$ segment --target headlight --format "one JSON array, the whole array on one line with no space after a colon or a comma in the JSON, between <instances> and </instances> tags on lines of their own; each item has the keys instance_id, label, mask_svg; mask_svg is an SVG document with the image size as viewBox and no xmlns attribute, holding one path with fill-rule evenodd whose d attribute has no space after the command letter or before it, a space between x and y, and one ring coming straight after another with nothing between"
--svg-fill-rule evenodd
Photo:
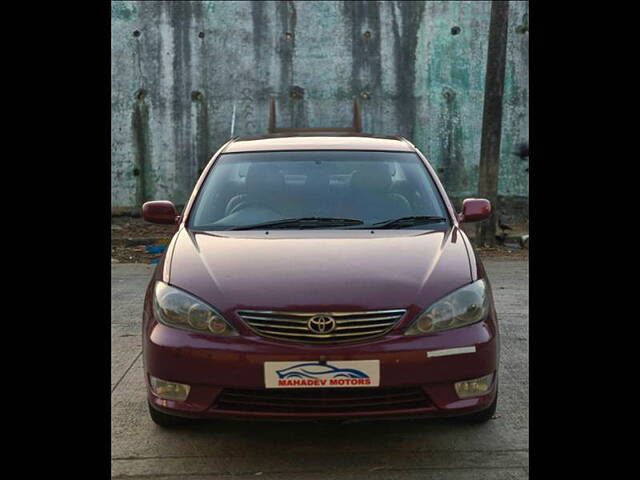
<instances>
[{"instance_id":1,"label":"headlight","mask_svg":"<svg viewBox=\"0 0 640 480\"><path fill-rule=\"evenodd\" d=\"M435 302L420 315L406 331L404 335L419 335L457 328L479 322L487 315L489 306L486 291L486 282L481 279L457 290Z\"/></svg>"},{"instance_id":2,"label":"headlight","mask_svg":"<svg viewBox=\"0 0 640 480\"><path fill-rule=\"evenodd\" d=\"M168 326L199 332L205 332L220 335L238 335L235 329L229 325L217 311L199 299L183 291L159 281L155 286L153 306L156 319L160 322Z\"/></svg>"}]
</instances>

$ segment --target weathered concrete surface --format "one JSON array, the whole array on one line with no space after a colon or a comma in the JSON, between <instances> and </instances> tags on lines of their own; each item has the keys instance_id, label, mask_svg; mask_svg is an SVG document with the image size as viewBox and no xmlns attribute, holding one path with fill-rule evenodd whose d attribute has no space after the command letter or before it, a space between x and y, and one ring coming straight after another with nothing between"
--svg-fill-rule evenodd
<instances>
[{"instance_id":1,"label":"weathered concrete surface","mask_svg":"<svg viewBox=\"0 0 640 480\"><path fill-rule=\"evenodd\" d=\"M500 395L497 418L484 425L470 425L454 420L424 421L387 421L340 425L239 422L205 422L167 431L154 425L147 414L140 349L140 327L143 293L153 267L144 265L112 265L112 478L211 479L260 476L270 478L299 479L409 479L428 478L438 480L463 479L528 479L528 261L486 259L485 264L493 286L502 336Z\"/></svg>"},{"instance_id":2,"label":"weathered concrete surface","mask_svg":"<svg viewBox=\"0 0 640 480\"><path fill-rule=\"evenodd\" d=\"M232 114L235 108L234 135L262 134L267 131L269 98L277 97L279 125L297 127L346 126L351 124L351 98L360 99L364 131L405 135L429 157L452 197L475 195L477 186L490 1L375 2L369 1L278 2L274 1L112 2L112 207L136 207L144 200L164 198L183 205L202 166L231 135ZM499 195L522 199L528 197L528 162L514 154L528 139L528 1L510 1Z\"/></svg>"}]
</instances>

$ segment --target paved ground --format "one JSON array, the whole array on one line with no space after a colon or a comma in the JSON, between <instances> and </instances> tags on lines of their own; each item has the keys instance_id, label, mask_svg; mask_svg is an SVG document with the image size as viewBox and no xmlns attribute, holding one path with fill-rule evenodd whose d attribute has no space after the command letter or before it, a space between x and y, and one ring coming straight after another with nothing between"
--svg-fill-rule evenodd
<instances>
[{"instance_id":1,"label":"paved ground","mask_svg":"<svg viewBox=\"0 0 640 480\"><path fill-rule=\"evenodd\" d=\"M483 425L469 425L453 420L423 421L385 421L344 425L238 422L205 422L166 432L154 425L147 415L140 351L140 324L143 293L153 266L134 264L112 265L112 477L134 479L152 478L172 480L183 478L193 480L247 477L298 479L428 479L439 480L462 479L528 479L528 261L492 259L484 260L492 282L502 333L500 399L496 418Z\"/></svg>"}]
</instances>

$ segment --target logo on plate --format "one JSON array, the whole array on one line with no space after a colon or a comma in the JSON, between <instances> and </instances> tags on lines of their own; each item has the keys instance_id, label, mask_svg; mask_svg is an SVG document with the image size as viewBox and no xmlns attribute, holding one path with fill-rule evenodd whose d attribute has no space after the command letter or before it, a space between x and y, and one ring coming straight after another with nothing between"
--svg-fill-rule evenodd
<instances>
[{"instance_id":1,"label":"logo on plate","mask_svg":"<svg viewBox=\"0 0 640 480\"><path fill-rule=\"evenodd\" d=\"M308 362L299 364L280 370L276 371L278 377L283 379L292 378L370 378L367 374L359 370L351 368L340 368L330 365L317 362Z\"/></svg>"},{"instance_id":2,"label":"logo on plate","mask_svg":"<svg viewBox=\"0 0 640 480\"><path fill-rule=\"evenodd\" d=\"M370 384L371 380L370 376L360 370L351 368L340 368L330 365L317 362L308 362L299 364L280 370L276 371L279 386L344 386L348 385L355 386L365 386Z\"/></svg>"},{"instance_id":3,"label":"logo on plate","mask_svg":"<svg viewBox=\"0 0 640 480\"><path fill-rule=\"evenodd\" d=\"M307 327L311 332L319 334L326 334L332 332L336 327L336 321L331 316L325 315L317 315L310 318L307 323Z\"/></svg>"}]
</instances>

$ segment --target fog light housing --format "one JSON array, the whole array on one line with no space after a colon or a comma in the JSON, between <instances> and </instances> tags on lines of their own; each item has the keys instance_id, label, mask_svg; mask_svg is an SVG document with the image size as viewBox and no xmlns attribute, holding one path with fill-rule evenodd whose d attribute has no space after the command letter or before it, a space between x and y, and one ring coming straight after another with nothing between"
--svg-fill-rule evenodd
<instances>
[{"instance_id":1,"label":"fog light housing","mask_svg":"<svg viewBox=\"0 0 640 480\"><path fill-rule=\"evenodd\" d=\"M173 382L171 382L159 379L152 376L149 376L152 391L159 397L164 399L178 401L184 401L188 396L190 389L190 385Z\"/></svg>"},{"instance_id":2,"label":"fog light housing","mask_svg":"<svg viewBox=\"0 0 640 480\"><path fill-rule=\"evenodd\" d=\"M493 377L493 373L489 374L489 375L474 379L455 383L455 389L458 396L460 399L486 394L489 390L492 384Z\"/></svg>"}]
</instances>

